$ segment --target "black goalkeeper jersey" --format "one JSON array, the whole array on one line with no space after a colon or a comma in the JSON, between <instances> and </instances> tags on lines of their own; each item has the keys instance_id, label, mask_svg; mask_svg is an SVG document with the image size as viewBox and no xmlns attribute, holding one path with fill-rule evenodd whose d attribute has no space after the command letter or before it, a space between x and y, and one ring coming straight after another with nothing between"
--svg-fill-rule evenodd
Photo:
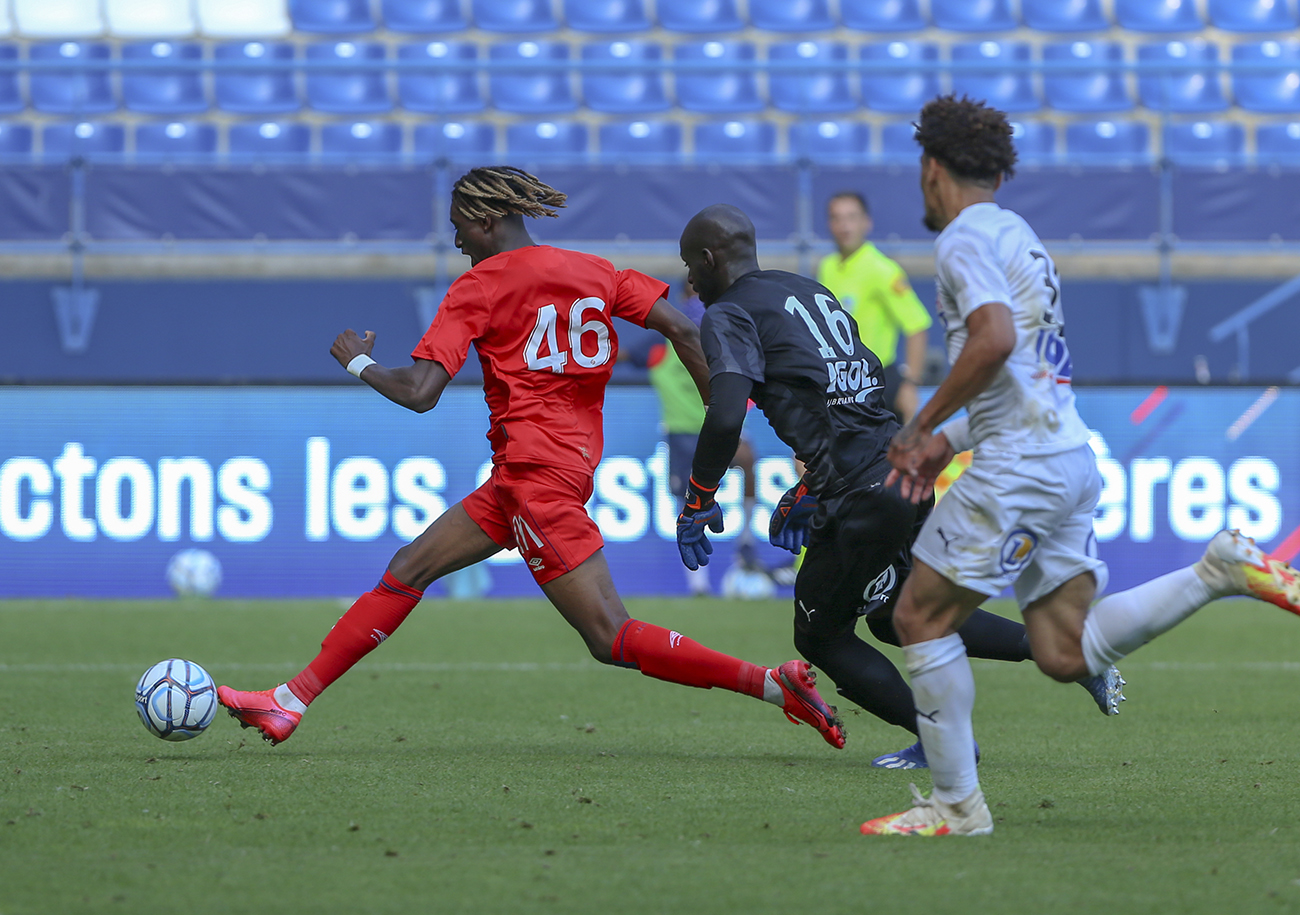
<instances>
[{"instance_id":1,"label":"black goalkeeper jersey","mask_svg":"<svg viewBox=\"0 0 1300 915\"><path fill-rule=\"evenodd\" d=\"M778 435L807 467L809 489L823 496L834 495L869 477L878 475L898 423L884 405L882 368L877 358L859 339L856 324L828 289L813 280L784 271L767 270L747 274L728 288L706 312L701 325L702 348L707 358L711 377L726 373L740 374L754 383L751 396Z\"/></svg>"}]
</instances>

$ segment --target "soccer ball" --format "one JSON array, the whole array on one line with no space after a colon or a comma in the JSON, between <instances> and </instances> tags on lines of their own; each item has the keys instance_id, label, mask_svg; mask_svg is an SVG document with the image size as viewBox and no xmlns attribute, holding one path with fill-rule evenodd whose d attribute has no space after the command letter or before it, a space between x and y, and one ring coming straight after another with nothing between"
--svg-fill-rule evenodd
<instances>
[{"instance_id":1,"label":"soccer ball","mask_svg":"<svg viewBox=\"0 0 1300 915\"><path fill-rule=\"evenodd\" d=\"M721 586L723 595L729 599L752 600L762 600L771 598L775 592L775 586L770 576L764 571L748 569L738 565L728 570L723 577Z\"/></svg>"},{"instance_id":2,"label":"soccer ball","mask_svg":"<svg viewBox=\"0 0 1300 915\"><path fill-rule=\"evenodd\" d=\"M166 569L166 577L173 590L180 596L210 596L216 591L222 581L222 570L219 560L211 553L205 550L192 548L180 551L171 558Z\"/></svg>"},{"instance_id":3,"label":"soccer ball","mask_svg":"<svg viewBox=\"0 0 1300 915\"><path fill-rule=\"evenodd\" d=\"M146 729L156 736L169 741L188 740L202 733L213 721L217 708L216 686L210 675L196 663L181 659L168 659L155 664L144 673L137 686L135 702L139 716Z\"/></svg>"}]
</instances>

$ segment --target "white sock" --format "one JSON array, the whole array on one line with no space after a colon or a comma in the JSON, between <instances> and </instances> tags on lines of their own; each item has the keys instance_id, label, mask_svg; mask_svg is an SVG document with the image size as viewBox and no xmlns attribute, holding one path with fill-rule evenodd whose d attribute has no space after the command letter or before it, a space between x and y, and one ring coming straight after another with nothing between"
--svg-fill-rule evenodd
<instances>
[{"instance_id":1,"label":"white sock","mask_svg":"<svg viewBox=\"0 0 1300 915\"><path fill-rule=\"evenodd\" d=\"M752 521L754 512L756 505L756 496L745 496L743 499L743 520L737 540L738 544L752 543L755 538L752 529Z\"/></svg>"},{"instance_id":2,"label":"white sock","mask_svg":"<svg viewBox=\"0 0 1300 915\"><path fill-rule=\"evenodd\" d=\"M1185 619L1214 598L1210 588L1191 567L1186 567L1125 591L1106 596L1092 606L1085 621L1082 642L1084 657L1092 674L1099 675L1108 667Z\"/></svg>"},{"instance_id":3,"label":"white sock","mask_svg":"<svg viewBox=\"0 0 1300 915\"><path fill-rule=\"evenodd\" d=\"M282 709L299 714L304 714L308 707L289 689L288 684L281 684L274 689L273 698Z\"/></svg>"},{"instance_id":4,"label":"white sock","mask_svg":"<svg viewBox=\"0 0 1300 915\"><path fill-rule=\"evenodd\" d=\"M976 767L972 720L975 686L964 643L958 634L954 633L945 637L904 646L903 650L918 713L918 729L933 778L933 797L946 803L954 803L964 800L979 787Z\"/></svg>"},{"instance_id":5,"label":"white sock","mask_svg":"<svg viewBox=\"0 0 1300 915\"><path fill-rule=\"evenodd\" d=\"M764 680L764 692L763 699L767 702L784 708L784 694L782 688L775 678L775 671L772 669L767 669Z\"/></svg>"},{"instance_id":6,"label":"white sock","mask_svg":"<svg viewBox=\"0 0 1300 915\"><path fill-rule=\"evenodd\" d=\"M701 594L707 594L711 592L711 587L709 579L709 573L707 567L702 566L695 570L685 569L685 573L689 588L692 595Z\"/></svg>"}]
</instances>

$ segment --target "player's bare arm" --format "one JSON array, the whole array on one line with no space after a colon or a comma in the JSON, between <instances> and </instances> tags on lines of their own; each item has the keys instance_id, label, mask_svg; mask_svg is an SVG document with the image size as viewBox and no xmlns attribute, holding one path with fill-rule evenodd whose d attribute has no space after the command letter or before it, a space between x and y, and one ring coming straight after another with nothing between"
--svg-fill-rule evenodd
<instances>
[{"instance_id":1,"label":"player's bare arm","mask_svg":"<svg viewBox=\"0 0 1300 915\"><path fill-rule=\"evenodd\" d=\"M358 377L391 401L418 413L428 412L436 405L450 380L450 376L439 362L431 360L416 359L411 366L391 368L375 363L363 366ZM355 357L371 355L375 339L374 331L366 331L364 337L359 336L350 327L338 336L331 347L331 353L346 369Z\"/></svg>"},{"instance_id":2,"label":"player's bare arm","mask_svg":"<svg viewBox=\"0 0 1300 915\"><path fill-rule=\"evenodd\" d=\"M652 307L646 318L646 327L662 334L670 341L678 357L689 372L699 391L703 403L707 405L710 401L709 373L707 363L701 347L699 330L689 318L664 299L658 299Z\"/></svg>"}]
</instances>

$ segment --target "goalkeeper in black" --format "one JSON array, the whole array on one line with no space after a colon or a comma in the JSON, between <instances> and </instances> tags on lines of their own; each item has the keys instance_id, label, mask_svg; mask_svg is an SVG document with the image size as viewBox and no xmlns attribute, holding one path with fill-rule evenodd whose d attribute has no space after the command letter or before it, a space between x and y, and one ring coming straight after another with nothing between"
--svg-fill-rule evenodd
<instances>
[{"instance_id":1,"label":"goalkeeper in black","mask_svg":"<svg viewBox=\"0 0 1300 915\"><path fill-rule=\"evenodd\" d=\"M933 505L933 496L916 506L883 483L890 469L886 450L899 425L884 404L881 365L860 341L854 321L826 287L799 275L759 268L753 223L736 207L716 204L694 216L682 233L679 252L706 310L700 337L710 374L710 402L693 461L686 506L677 523L678 545L687 568L705 565L712 550L705 530L722 531L722 513L713 496L736 448L750 398L806 469L800 481L784 495L771 519L770 542L796 552L808 548L795 583L794 644L798 651L833 680L839 693L869 712L916 735L916 711L910 688L890 660L855 634L857 620L864 617L871 632L884 643L898 645L890 615L911 565L910 546ZM1028 639L1022 624L978 609L959 631L971 657L1018 661L1030 658ZM875 759L873 765L890 768L919 768L927 765L920 744Z\"/></svg>"}]
</instances>

